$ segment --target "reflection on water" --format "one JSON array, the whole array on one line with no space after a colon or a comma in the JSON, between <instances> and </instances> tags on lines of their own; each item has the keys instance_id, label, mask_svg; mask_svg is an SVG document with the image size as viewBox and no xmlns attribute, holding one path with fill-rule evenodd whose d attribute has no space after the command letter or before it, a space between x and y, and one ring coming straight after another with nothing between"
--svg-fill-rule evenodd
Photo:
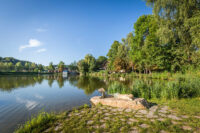
<instances>
[{"instance_id":1,"label":"reflection on water","mask_svg":"<svg viewBox=\"0 0 200 133\"><path fill-rule=\"evenodd\" d=\"M91 94L97 89L102 87L106 88L106 83L103 81L97 78L89 77L80 77L78 76L64 77L61 75L36 75L32 76L0 76L0 91L3 91L10 92L16 89L20 88L24 88L29 86L33 86L33 87L37 84L42 84L43 81L47 80L48 82L49 87L52 87L52 85L55 81L59 87L59 88L63 88L66 81L68 81L70 84L71 85L79 88L84 90L85 94ZM37 97L41 99L43 98L41 96L37 94L36 97Z\"/></svg>"},{"instance_id":2,"label":"reflection on water","mask_svg":"<svg viewBox=\"0 0 200 133\"><path fill-rule=\"evenodd\" d=\"M27 120L33 115L36 114L42 110L50 112L54 112L65 111L84 104L90 104L89 99L93 96L100 95L96 90L102 87L107 88L107 83L97 78L72 76L73 77L64 77L61 75L27 75L29 76L21 75L23 76L17 75L12 76L8 76L0 76L0 133L13 132L17 128L18 124L22 124Z\"/></svg>"}]
</instances>

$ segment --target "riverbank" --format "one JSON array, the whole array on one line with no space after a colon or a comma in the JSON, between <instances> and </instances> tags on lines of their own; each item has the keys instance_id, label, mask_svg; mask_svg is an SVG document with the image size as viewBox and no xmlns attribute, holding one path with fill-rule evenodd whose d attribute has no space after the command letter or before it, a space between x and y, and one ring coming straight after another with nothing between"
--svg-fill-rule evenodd
<instances>
[{"instance_id":1,"label":"riverbank","mask_svg":"<svg viewBox=\"0 0 200 133\"><path fill-rule=\"evenodd\" d=\"M200 98L193 98L189 99L185 99L164 101L154 100L151 101L157 103L157 104L146 110L142 110L134 111L136 110L115 108L100 105L91 107L85 105L77 109L74 109L70 111L57 114L40 113L38 116L33 118L29 121L23 126L16 131L16 133L31 132L67 132L103 132L135 132L133 133L142 132L160 132L164 133L171 132L178 132L183 133L194 132L198 133L200 130Z\"/></svg>"},{"instance_id":2,"label":"riverbank","mask_svg":"<svg viewBox=\"0 0 200 133\"><path fill-rule=\"evenodd\" d=\"M112 72L114 73L109 73L108 71L104 70L97 72L93 72L86 74L89 76L101 78L103 79L108 78L115 79L115 78L119 79L131 77L145 79L143 78L153 79L170 80L174 80L180 78L198 78L196 77L200 78L200 71L188 71L184 73L179 72L175 73L167 72L168 71L162 72L153 72L150 74L146 74L133 72L127 73L118 73Z\"/></svg>"},{"instance_id":3,"label":"riverbank","mask_svg":"<svg viewBox=\"0 0 200 133\"><path fill-rule=\"evenodd\" d=\"M32 75L45 74L55 74L53 73L45 73L31 72L0 72L0 75Z\"/></svg>"}]
</instances>

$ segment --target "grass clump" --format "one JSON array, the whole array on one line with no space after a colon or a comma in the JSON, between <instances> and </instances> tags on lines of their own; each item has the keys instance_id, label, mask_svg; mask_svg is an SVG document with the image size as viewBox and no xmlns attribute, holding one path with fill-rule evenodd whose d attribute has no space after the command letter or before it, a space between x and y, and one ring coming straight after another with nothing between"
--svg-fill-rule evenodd
<instances>
[{"instance_id":1,"label":"grass clump","mask_svg":"<svg viewBox=\"0 0 200 133\"><path fill-rule=\"evenodd\" d=\"M15 133L38 133L43 131L48 128L50 124L51 124L56 120L56 116L52 113L40 112L42 113L39 113L36 117L32 117L31 120L28 121L22 126L17 130L16 129Z\"/></svg>"}]
</instances>

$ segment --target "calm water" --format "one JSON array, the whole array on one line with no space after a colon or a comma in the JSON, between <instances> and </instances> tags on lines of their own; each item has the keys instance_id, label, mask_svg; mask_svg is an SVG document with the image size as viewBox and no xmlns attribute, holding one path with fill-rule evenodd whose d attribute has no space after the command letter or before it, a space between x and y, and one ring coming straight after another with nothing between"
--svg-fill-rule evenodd
<instances>
[{"instance_id":1,"label":"calm water","mask_svg":"<svg viewBox=\"0 0 200 133\"><path fill-rule=\"evenodd\" d=\"M19 125L24 123L27 120L33 115L36 114L42 110L49 112L58 112L65 111L84 104L90 104L89 99L93 96L100 94L95 90L102 87L106 88L106 83L101 80L96 78L80 77L66 77L50 75L41 76L35 75L37 76L0 76L0 133L9 133L14 131Z\"/></svg>"}]
</instances>

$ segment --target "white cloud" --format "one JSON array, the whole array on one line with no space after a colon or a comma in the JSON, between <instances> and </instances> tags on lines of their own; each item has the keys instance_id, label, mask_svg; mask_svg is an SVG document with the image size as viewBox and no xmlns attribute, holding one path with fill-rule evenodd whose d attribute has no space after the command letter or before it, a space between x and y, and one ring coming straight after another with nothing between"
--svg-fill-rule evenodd
<instances>
[{"instance_id":1,"label":"white cloud","mask_svg":"<svg viewBox=\"0 0 200 133\"><path fill-rule=\"evenodd\" d=\"M44 97L38 94L35 94L35 98L40 99L44 99Z\"/></svg>"},{"instance_id":2,"label":"white cloud","mask_svg":"<svg viewBox=\"0 0 200 133\"><path fill-rule=\"evenodd\" d=\"M47 50L44 48L40 49L39 49L35 52L39 53L44 52Z\"/></svg>"},{"instance_id":3,"label":"white cloud","mask_svg":"<svg viewBox=\"0 0 200 133\"><path fill-rule=\"evenodd\" d=\"M29 110L31 110L35 108L38 104L38 102L31 100L25 99L19 98L21 97L16 97L16 101L20 103L25 104L25 107Z\"/></svg>"},{"instance_id":4,"label":"white cloud","mask_svg":"<svg viewBox=\"0 0 200 133\"><path fill-rule=\"evenodd\" d=\"M40 33L42 32L46 32L48 30L41 28L37 28L36 31Z\"/></svg>"},{"instance_id":5,"label":"white cloud","mask_svg":"<svg viewBox=\"0 0 200 133\"><path fill-rule=\"evenodd\" d=\"M39 40L35 39L30 39L28 44L26 45L22 45L19 47L19 51L21 51L26 48L37 47L41 46L42 44Z\"/></svg>"}]
</instances>

